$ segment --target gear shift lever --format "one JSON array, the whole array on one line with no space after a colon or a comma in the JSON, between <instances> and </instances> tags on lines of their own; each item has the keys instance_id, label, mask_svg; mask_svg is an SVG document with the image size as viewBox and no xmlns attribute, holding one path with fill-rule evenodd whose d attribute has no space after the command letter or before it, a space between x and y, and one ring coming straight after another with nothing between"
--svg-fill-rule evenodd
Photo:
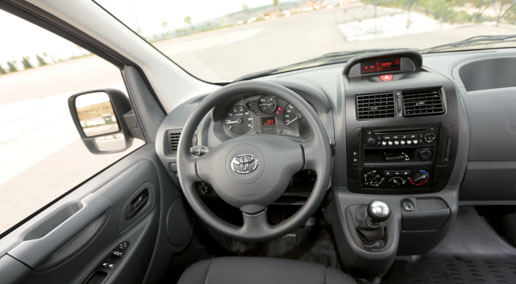
<instances>
[{"instance_id":1,"label":"gear shift lever","mask_svg":"<svg viewBox=\"0 0 516 284\"><path fill-rule=\"evenodd\" d=\"M387 220L390 216L390 209L386 203L382 201L377 200L373 200L368 204L367 209L368 221L370 225L377 226L381 223Z\"/></svg>"},{"instance_id":2,"label":"gear shift lever","mask_svg":"<svg viewBox=\"0 0 516 284\"><path fill-rule=\"evenodd\" d=\"M363 217L362 221L357 224L357 230L362 241L364 246L373 249L378 249L384 246L386 242L386 230L387 226L386 222L389 218L391 214L391 211L389 207L385 202L377 200L373 200L366 206L362 207Z\"/></svg>"}]
</instances>

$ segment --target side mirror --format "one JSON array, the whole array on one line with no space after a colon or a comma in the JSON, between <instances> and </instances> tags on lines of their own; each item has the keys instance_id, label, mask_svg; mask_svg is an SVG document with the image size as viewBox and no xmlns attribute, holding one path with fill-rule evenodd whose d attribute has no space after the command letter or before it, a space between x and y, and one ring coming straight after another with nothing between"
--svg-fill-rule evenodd
<instances>
[{"instance_id":1,"label":"side mirror","mask_svg":"<svg viewBox=\"0 0 516 284\"><path fill-rule=\"evenodd\" d=\"M104 90L98 90L81 93L69 97L68 103L72 118L81 138L89 151L95 154L105 154L121 152L131 147L133 138L142 138L141 132L137 124L136 119L132 110L128 97L118 90L112 89L106 89Z\"/></svg>"}]
</instances>

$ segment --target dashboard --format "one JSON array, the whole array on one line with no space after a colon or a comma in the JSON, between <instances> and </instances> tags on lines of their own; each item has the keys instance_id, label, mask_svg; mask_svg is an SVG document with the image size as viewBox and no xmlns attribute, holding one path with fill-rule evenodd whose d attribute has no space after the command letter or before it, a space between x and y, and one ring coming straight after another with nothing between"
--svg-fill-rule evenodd
<instances>
[{"instance_id":1,"label":"dashboard","mask_svg":"<svg viewBox=\"0 0 516 284\"><path fill-rule=\"evenodd\" d=\"M337 64L288 72L258 79L279 83L302 96L317 112L333 144L334 160L333 187L360 194L376 194L423 195L433 193L442 194L452 188L455 195L460 196L461 202L477 203L513 200L515 153L514 149L515 109L514 99L510 92L516 88L511 69L516 59L516 52L512 49L456 53L420 55L415 52L396 52L392 54L375 54L355 57L346 64ZM310 131L296 110L284 101L260 94L245 94L241 97L223 102L215 108L199 127L195 143L211 147L229 139L244 135L254 135L263 133L284 135L297 139L309 139ZM156 149L163 162L170 170L170 176L176 176L175 154L178 137L189 114L207 94L201 94L172 111L161 124L157 137ZM421 115L420 109L433 103L435 98L442 104L440 108L434 109L430 115ZM418 135L417 144L407 145L406 135ZM382 105L364 105L374 100L389 104L386 111ZM431 143L425 143L423 137L428 134L435 137ZM398 172L404 174L400 178L389 176ZM412 105L407 104L409 96L414 97ZM426 95L428 100L417 99L419 95ZM497 187L490 186L494 181Z\"/></svg>"}]
</instances>

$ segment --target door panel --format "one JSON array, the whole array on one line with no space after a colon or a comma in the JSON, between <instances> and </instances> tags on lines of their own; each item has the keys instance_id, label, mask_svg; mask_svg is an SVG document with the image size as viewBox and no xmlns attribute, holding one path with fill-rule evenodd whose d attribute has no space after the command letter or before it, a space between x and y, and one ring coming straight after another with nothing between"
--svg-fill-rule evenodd
<instances>
[{"instance_id":1,"label":"door panel","mask_svg":"<svg viewBox=\"0 0 516 284\"><path fill-rule=\"evenodd\" d=\"M175 232L172 228L172 233L187 237L183 243L175 245L167 239L177 239L177 236L168 236L166 228L167 216L163 216L172 204L182 202L178 191L162 168L154 152L154 145L145 145L87 182L22 226L0 241L0 248L8 248L0 259L0 277L5 281L16 283L83 283L93 274L92 280L102 280L94 283L142 283L148 270L162 272L163 268L148 267L154 252L161 251L158 258L167 264L174 251L180 250L189 240L190 232ZM190 222L185 214L176 214L170 222Z\"/></svg>"}]
</instances>

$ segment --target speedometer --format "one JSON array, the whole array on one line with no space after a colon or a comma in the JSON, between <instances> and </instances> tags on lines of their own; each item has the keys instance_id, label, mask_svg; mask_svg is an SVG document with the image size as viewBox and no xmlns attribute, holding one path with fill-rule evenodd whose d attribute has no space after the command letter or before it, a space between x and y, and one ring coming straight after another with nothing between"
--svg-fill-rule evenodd
<instances>
[{"instance_id":1,"label":"speedometer","mask_svg":"<svg viewBox=\"0 0 516 284\"><path fill-rule=\"evenodd\" d=\"M243 135L247 133L252 129L254 124L254 120L248 108L242 105L236 105L231 107L229 111L227 112L226 117L223 122L226 129L235 135Z\"/></svg>"}]
</instances>

